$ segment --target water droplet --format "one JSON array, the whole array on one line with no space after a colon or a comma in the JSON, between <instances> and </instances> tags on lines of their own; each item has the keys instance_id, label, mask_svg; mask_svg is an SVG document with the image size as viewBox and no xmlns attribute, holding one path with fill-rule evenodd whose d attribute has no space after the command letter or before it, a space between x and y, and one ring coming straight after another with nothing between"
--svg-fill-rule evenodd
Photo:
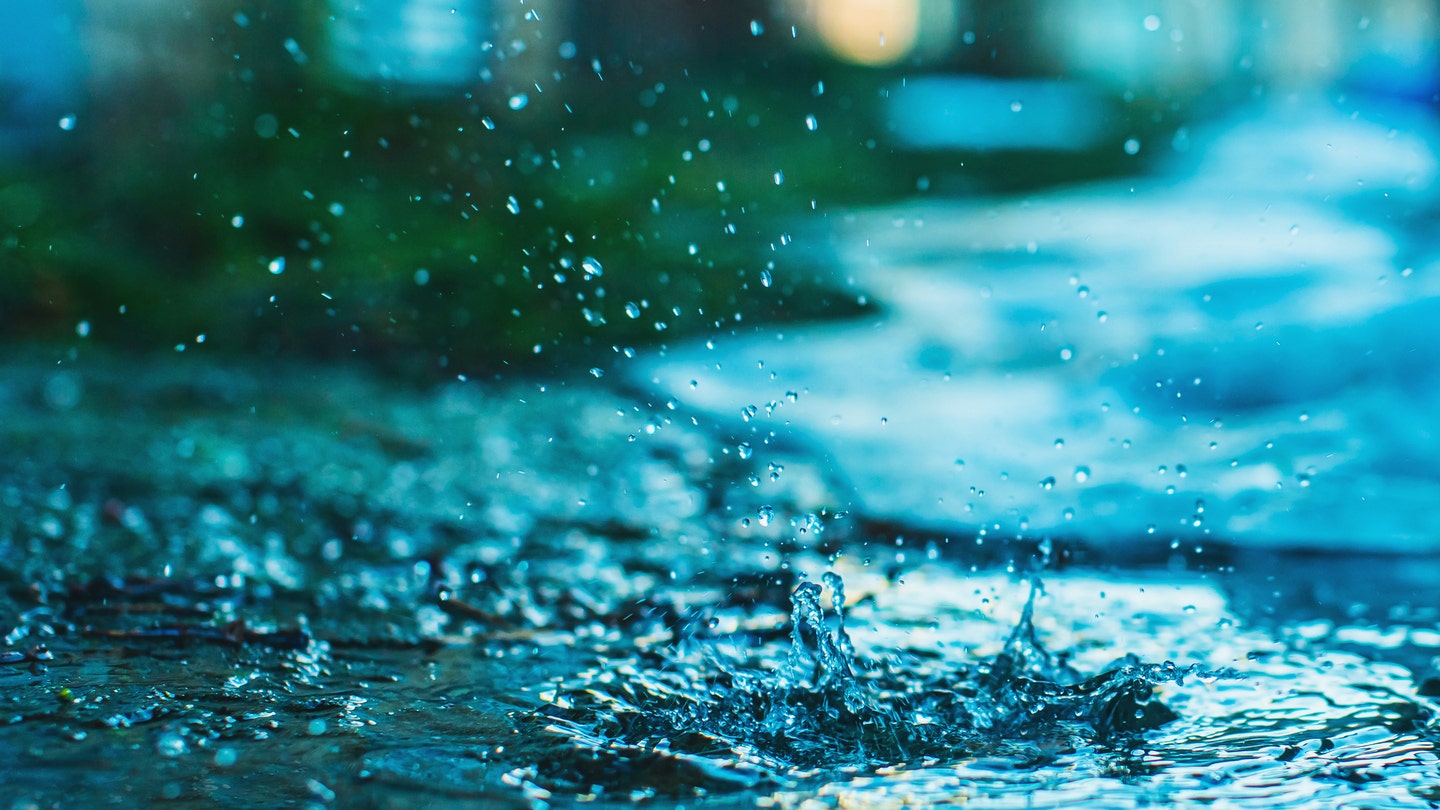
<instances>
[{"instance_id":1,"label":"water droplet","mask_svg":"<svg viewBox=\"0 0 1440 810\"><path fill-rule=\"evenodd\" d=\"M1108 319L1108 313L1102 310L1097 313L1097 320L1102 323L1106 322Z\"/></svg>"},{"instance_id":2,"label":"water droplet","mask_svg":"<svg viewBox=\"0 0 1440 810\"><path fill-rule=\"evenodd\" d=\"M77 121L76 116L72 114L73 115L66 115L59 119L58 124L59 128L65 131L70 131L74 129Z\"/></svg>"},{"instance_id":3,"label":"water droplet","mask_svg":"<svg viewBox=\"0 0 1440 810\"><path fill-rule=\"evenodd\" d=\"M78 337L87 337L90 333L90 323L87 321L81 321L76 325L75 330Z\"/></svg>"},{"instance_id":4,"label":"water droplet","mask_svg":"<svg viewBox=\"0 0 1440 810\"><path fill-rule=\"evenodd\" d=\"M1138 139L1134 138L1129 138L1124 143L1124 151L1129 155L1136 155L1140 150L1140 143Z\"/></svg>"},{"instance_id":5,"label":"water droplet","mask_svg":"<svg viewBox=\"0 0 1440 810\"><path fill-rule=\"evenodd\" d=\"M1087 481L1091 474L1090 468L1087 466L1077 466L1074 471L1074 480L1079 483L1083 483Z\"/></svg>"},{"instance_id":6,"label":"water droplet","mask_svg":"<svg viewBox=\"0 0 1440 810\"><path fill-rule=\"evenodd\" d=\"M1088 298L1091 290L1086 286L1082 285L1077 288L1077 293L1078 297L1083 298Z\"/></svg>"},{"instance_id":7,"label":"water droplet","mask_svg":"<svg viewBox=\"0 0 1440 810\"><path fill-rule=\"evenodd\" d=\"M1016 113L1020 112L1023 108L1023 103L1019 100L1013 100L1010 104L1010 110Z\"/></svg>"},{"instance_id":8,"label":"water droplet","mask_svg":"<svg viewBox=\"0 0 1440 810\"><path fill-rule=\"evenodd\" d=\"M1065 443L1063 438L1058 438L1054 441L1054 445L1057 450L1064 449Z\"/></svg>"},{"instance_id":9,"label":"water droplet","mask_svg":"<svg viewBox=\"0 0 1440 810\"><path fill-rule=\"evenodd\" d=\"M513 196L508 196L506 207L511 214L518 215L520 212L520 205L517 199Z\"/></svg>"},{"instance_id":10,"label":"water droplet","mask_svg":"<svg viewBox=\"0 0 1440 810\"><path fill-rule=\"evenodd\" d=\"M1040 481L1039 484L1040 488L1047 491L1053 489L1056 484L1056 479L1052 476L1048 476Z\"/></svg>"},{"instance_id":11,"label":"water droplet","mask_svg":"<svg viewBox=\"0 0 1440 810\"><path fill-rule=\"evenodd\" d=\"M530 101L527 93L519 93L509 98L508 105L511 110L520 110L526 107Z\"/></svg>"},{"instance_id":12,"label":"water droplet","mask_svg":"<svg viewBox=\"0 0 1440 810\"><path fill-rule=\"evenodd\" d=\"M1074 354L1072 349L1068 347L1060 349L1060 360L1068 362L1073 358Z\"/></svg>"},{"instance_id":13,"label":"water droplet","mask_svg":"<svg viewBox=\"0 0 1440 810\"><path fill-rule=\"evenodd\" d=\"M308 61L308 57L296 40L292 38L288 38L283 42L283 46L297 64L305 65Z\"/></svg>"},{"instance_id":14,"label":"water droplet","mask_svg":"<svg viewBox=\"0 0 1440 810\"><path fill-rule=\"evenodd\" d=\"M481 122L485 129L494 131L495 127L495 122L489 117L487 116L482 118Z\"/></svg>"},{"instance_id":15,"label":"water droplet","mask_svg":"<svg viewBox=\"0 0 1440 810\"><path fill-rule=\"evenodd\" d=\"M632 319L637 319L640 317L641 311L639 306L633 302L628 302L625 306L625 311L628 317Z\"/></svg>"},{"instance_id":16,"label":"water droplet","mask_svg":"<svg viewBox=\"0 0 1440 810\"><path fill-rule=\"evenodd\" d=\"M162 756L174 758L183 754L189 749L188 743L180 734L173 732L164 732L156 741L156 751Z\"/></svg>"},{"instance_id":17,"label":"water droplet","mask_svg":"<svg viewBox=\"0 0 1440 810\"><path fill-rule=\"evenodd\" d=\"M274 137L278 133L279 125L278 118L272 114L266 113L258 116L254 119L253 126L254 131L259 137L268 139Z\"/></svg>"},{"instance_id":18,"label":"water droplet","mask_svg":"<svg viewBox=\"0 0 1440 810\"><path fill-rule=\"evenodd\" d=\"M775 515L775 511L773 507L766 505L760 507L757 512L758 521L761 526L769 526L774 521Z\"/></svg>"},{"instance_id":19,"label":"water droplet","mask_svg":"<svg viewBox=\"0 0 1440 810\"><path fill-rule=\"evenodd\" d=\"M1152 14L1146 16L1142 21L1145 29L1152 32L1160 30L1161 25L1161 21L1158 15Z\"/></svg>"},{"instance_id":20,"label":"water droplet","mask_svg":"<svg viewBox=\"0 0 1440 810\"><path fill-rule=\"evenodd\" d=\"M783 171L778 170L773 173L773 180L775 185L782 185L784 181L784 176Z\"/></svg>"},{"instance_id":21,"label":"water droplet","mask_svg":"<svg viewBox=\"0 0 1440 810\"><path fill-rule=\"evenodd\" d=\"M282 274L285 269L286 261L285 257L281 256L271 260L268 265L269 272L276 275Z\"/></svg>"},{"instance_id":22,"label":"water droplet","mask_svg":"<svg viewBox=\"0 0 1440 810\"><path fill-rule=\"evenodd\" d=\"M753 36L760 36L764 31L764 27L761 21L757 19L750 21L750 30Z\"/></svg>"},{"instance_id":23,"label":"water droplet","mask_svg":"<svg viewBox=\"0 0 1440 810\"><path fill-rule=\"evenodd\" d=\"M741 443L737 448L739 457L743 460L749 460L753 455L753 447L748 443Z\"/></svg>"},{"instance_id":24,"label":"water droplet","mask_svg":"<svg viewBox=\"0 0 1440 810\"><path fill-rule=\"evenodd\" d=\"M772 286L773 282L773 278L769 270L761 272L760 279L762 286L768 288Z\"/></svg>"},{"instance_id":25,"label":"water droplet","mask_svg":"<svg viewBox=\"0 0 1440 810\"><path fill-rule=\"evenodd\" d=\"M328 211L334 216L339 217L345 213L345 209L342 203L336 202L332 202L328 207Z\"/></svg>"},{"instance_id":26,"label":"water droplet","mask_svg":"<svg viewBox=\"0 0 1440 810\"><path fill-rule=\"evenodd\" d=\"M808 131L816 131L818 128L818 119L812 114L805 116L805 124Z\"/></svg>"},{"instance_id":27,"label":"water droplet","mask_svg":"<svg viewBox=\"0 0 1440 810\"><path fill-rule=\"evenodd\" d=\"M587 256L582 259L581 264L582 269L587 279L592 278L603 276L603 267L597 259Z\"/></svg>"},{"instance_id":28,"label":"water droplet","mask_svg":"<svg viewBox=\"0 0 1440 810\"><path fill-rule=\"evenodd\" d=\"M231 223L232 227L238 229L243 227L245 221L243 215L239 215L237 214L231 218Z\"/></svg>"}]
</instances>

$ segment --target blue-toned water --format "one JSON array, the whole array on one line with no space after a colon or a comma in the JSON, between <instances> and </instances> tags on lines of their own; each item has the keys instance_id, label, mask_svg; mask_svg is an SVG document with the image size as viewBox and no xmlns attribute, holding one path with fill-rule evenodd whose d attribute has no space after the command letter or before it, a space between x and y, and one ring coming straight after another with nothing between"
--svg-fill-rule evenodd
<instances>
[{"instance_id":1,"label":"blue-toned water","mask_svg":"<svg viewBox=\"0 0 1440 810\"><path fill-rule=\"evenodd\" d=\"M1426 326L1440 306L1440 264L1433 244L1437 173L1433 122L1420 110L1362 101L1338 105L1320 98L1278 97L1189 139L1155 174L1010 198L912 203L829 215L796 244L826 245L838 254L837 276L880 311L875 317L843 325L732 330L652 354L635 376L718 420L740 442L780 454L798 442L819 448L854 490L849 506L868 515L973 536L1067 536L1104 548L1175 542L1177 552L1216 539L1248 546L1430 553L1440 544L1434 410L1439 393Z\"/></svg>"},{"instance_id":2,"label":"blue-toned water","mask_svg":"<svg viewBox=\"0 0 1440 810\"><path fill-rule=\"evenodd\" d=\"M1368 632L1311 621L1255 629L1227 610L1225 596L1208 577L1153 575L1134 580L1091 574L1057 576L1042 591L1002 574L957 575L952 566L930 563L914 569L903 584L855 570L849 591L853 607L842 624L840 606L822 607L820 584L800 584L789 623L712 616L699 637L642 640L627 653L609 652L596 668L543 694L546 731L567 737L594 762L592 792L601 798L627 786L652 796L764 795L784 806L892 806L896 803L1104 807L1193 802L1238 806L1334 806L1358 800L1363 806L1426 807L1437 798L1434 699L1418 696L1412 673L1387 659L1435 653L1435 632L1399 626ZM841 585L838 576L826 574L827 590Z\"/></svg>"},{"instance_id":3,"label":"blue-toned water","mask_svg":"<svg viewBox=\"0 0 1440 810\"><path fill-rule=\"evenodd\" d=\"M736 329L643 352L612 374L454 381L414 390L345 366L219 364L196 354L148 364L87 351L6 357L0 391L0 632L0 759L10 763L0 796L13 807L63 806L79 792L117 806L249 804L321 806L994 807L1433 807L1440 802L1440 602L1428 326L1437 288L1428 236L1435 165L1425 134L1297 100L1191 136L1191 149L1153 178L1002 198L921 202L817 216L793 247L835 254L835 282L877 313L849 323ZM786 294L780 268L765 290Z\"/></svg>"}]
</instances>

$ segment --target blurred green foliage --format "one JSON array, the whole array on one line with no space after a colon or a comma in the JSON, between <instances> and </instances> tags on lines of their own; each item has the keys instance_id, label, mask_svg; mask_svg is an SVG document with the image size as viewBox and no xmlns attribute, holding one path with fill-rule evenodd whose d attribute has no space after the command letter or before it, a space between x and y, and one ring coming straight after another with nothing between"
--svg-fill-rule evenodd
<instances>
[{"instance_id":1,"label":"blurred green foliage","mask_svg":"<svg viewBox=\"0 0 1440 810\"><path fill-rule=\"evenodd\" d=\"M71 341L83 321L92 340L145 350L192 344L203 334L207 350L359 357L400 368L477 372L508 365L583 361L600 364L626 347L768 321L850 316L864 308L859 293L833 276L827 245L791 239L800 223L853 204L914 194L918 177L959 178L952 191L1018 188L1119 171L1123 154L1056 157L898 153L887 146L878 105L894 74L818 63L813 57L749 45L750 51L682 64L637 65L618 54L605 55L603 81L583 58L561 63L547 92L533 92L519 111L506 102L514 90L500 81L442 95L408 94L398 87L358 86L327 69L316 7L301 4L257 16L245 26L202 9L178 34L212 44L184 84L163 75L122 95L97 93L67 149L21 165L0 166L0 255L7 278L0 328L6 336ZM318 51L300 60L286 51L292 37ZM604 273L589 279L581 265L591 256ZM824 123L811 132L805 115Z\"/></svg>"}]
</instances>

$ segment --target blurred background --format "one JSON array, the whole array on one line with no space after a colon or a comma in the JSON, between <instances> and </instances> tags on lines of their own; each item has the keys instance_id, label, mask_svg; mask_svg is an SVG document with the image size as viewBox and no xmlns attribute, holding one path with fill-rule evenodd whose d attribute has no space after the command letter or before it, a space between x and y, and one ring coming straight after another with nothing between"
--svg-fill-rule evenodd
<instances>
[{"instance_id":1,"label":"blurred background","mask_svg":"<svg viewBox=\"0 0 1440 810\"><path fill-rule=\"evenodd\" d=\"M1334 105L1359 95L1432 108L1436 91L1436 11L1432 2L1169 0L1106 3L958 0L764 0L582 3L575 0L310 0L289 4L131 0L57 0L0 7L0 335L12 340L102 344L138 349L347 356L423 375L519 365L559 368L609 362L620 348L705 333L740 317L774 322L853 316L875 305L846 287L827 238L791 245L796 230L836 212L916 196L966 198L1147 172L1190 151L1197 127L1257 100L1308 94Z\"/></svg>"},{"instance_id":2,"label":"blurred background","mask_svg":"<svg viewBox=\"0 0 1440 810\"><path fill-rule=\"evenodd\" d=\"M1440 377L1434 325L1440 322L1440 19L1431 0L0 0L0 693L0 793L63 807L87 790L108 802L411 807L418 795L481 806L691 801L690 785L729 807L781 788L770 804L895 802L1056 803L1432 807L1437 803L1434 698L1440 689ZM887 733L895 720L949 732L935 758ZM1245 681L1200 683L1189 664L1239 669ZM1150 737L1129 736L1171 710L1182 720ZM828 772L860 793L819 789Z\"/></svg>"}]
</instances>

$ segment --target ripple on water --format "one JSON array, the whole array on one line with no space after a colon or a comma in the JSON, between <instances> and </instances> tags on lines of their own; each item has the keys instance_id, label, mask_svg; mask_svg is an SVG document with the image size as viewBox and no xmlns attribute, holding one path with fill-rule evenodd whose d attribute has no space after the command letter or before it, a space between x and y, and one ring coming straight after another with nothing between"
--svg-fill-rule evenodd
<instances>
[{"instance_id":1,"label":"ripple on water","mask_svg":"<svg viewBox=\"0 0 1440 810\"><path fill-rule=\"evenodd\" d=\"M1286 649L1268 632L1241 626L1215 587L1199 579L1144 583L1097 576L1058 575L1028 598L1023 584L991 574L963 578L938 565L907 574L905 586L847 570L855 598L847 600L838 575L799 585L790 617L757 614L710 622L728 632L685 629L678 639L652 639L545 693L548 705L536 720L592 758L594 769L550 780L552 788L602 792L621 785L673 796L741 790L767 793L782 807L810 800L849 807L957 803L971 807L1064 806L1124 807L1173 802L1253 806L1334 805L1363 795L1366 806L1431 807L1440 791L1433 703L1417 696L1409 670L1352 652Z\"/></svg>"}]
</instances>

